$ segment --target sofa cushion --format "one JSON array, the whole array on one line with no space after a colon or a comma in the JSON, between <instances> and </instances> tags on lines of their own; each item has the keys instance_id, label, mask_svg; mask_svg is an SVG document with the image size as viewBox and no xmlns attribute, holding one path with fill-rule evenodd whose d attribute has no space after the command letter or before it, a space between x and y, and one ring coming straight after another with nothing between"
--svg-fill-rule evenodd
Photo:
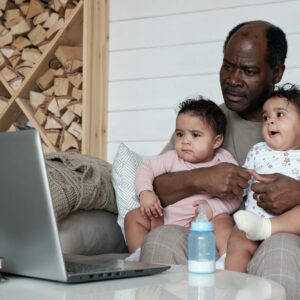
<instances>
[{"instance_id":1,"label":"sofa cushion","mask_svg":"<svg viewBox=\"0 0 300 300\"><path fill-rule=\"evenodd\" d=\"M109 253L120 253L128 251L121 232L120 228L117 223L117 215L101 210L92 210L90 211L78 210L59 222L58 226L59 228L59 233L63 252L66 253L86 255L93 255Z\"/></svg>"},{"instance_id":2,"label":"sofa cushion","mask_svg":"<svg viewBox=\"0 0 300 300\"><path fill-rule=\"evenodd\" d=\"M124 235L124 220L126 213L135 208L139 207L139 201L135 189L135 179L137 170L140 164L149 157L144 157L133 151L129 148L123 143L121 143L114 158L112 169L112 180L113 186L115 190L116 200L119 213L118 218L118 223L122 230Z\"/></svg>"}]
</instances>

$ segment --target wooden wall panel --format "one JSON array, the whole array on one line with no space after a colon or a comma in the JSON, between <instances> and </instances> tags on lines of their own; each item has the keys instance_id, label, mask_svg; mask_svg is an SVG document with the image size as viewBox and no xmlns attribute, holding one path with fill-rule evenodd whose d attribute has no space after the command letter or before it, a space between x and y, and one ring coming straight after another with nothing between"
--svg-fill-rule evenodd
<instances>
[{"instance_id":1,"label":"wooden wall panel","mask_svg":"<svg viewBox=\"0 0 300 300\"><path fill-rule=\"evenodd\" d=\"M230 20L220 26L220 22L215 20L220 20L220 10L202 11L189 14L175 15L142 19L136 19L119 22L111 22L110 29L111 34L110 43L110 51L116 51L140 48L159 47L169 45L176 45L200 43L206 43L212 41L219 41L223 42L226 35L233 25L245 21L256 19L263 19L271 22L283 28L288 35L298 31L299 27L294 25L298 23L299 17L299 2L291 1L283 6L282 3L278 3L256 6L237 7L224 10L222 12L221 20ZM268 15L265 14L268 10Z\"/></svg>"},{"instance_id":2,"label":"wooden wall panel","mask_svg":"<svg viewBox=\"0 0 300 300\"><path fill-rule=\"evenodd\" d=\"M265 4L270 4L272 5L284 1L278 0L224 0L211 0L207 1L195 0L156 0L117 0L111 0L111 12L110 17L111 21L138 18L143 18L156 16L193 13L199 11L220 10L237 7L257 6L258 7ZM283 2L293 2L291 1L285 1Z\"/></svg>"}]
</instances>

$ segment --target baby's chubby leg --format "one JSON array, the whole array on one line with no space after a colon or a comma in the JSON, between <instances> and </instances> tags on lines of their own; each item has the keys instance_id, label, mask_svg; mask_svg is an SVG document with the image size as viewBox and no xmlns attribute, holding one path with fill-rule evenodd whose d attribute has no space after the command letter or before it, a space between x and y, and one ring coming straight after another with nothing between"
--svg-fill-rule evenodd
<instances>
[{"instance_id":1,"label":"baby's chubby leg","mask_svg":"<svg viewBox=\"0 0 300 300\"><path fill-rule=\"evenodd\" d=\"M251 241L246 237L245 233L240 230L235 226L234 226L228 242L227 253L225 261L225 269L240 272L247 273L247 264L251 259L254 253L258 246L258 242Z\"/></svg>"},{"instance_id":2,"label":"baby's chubby leg","mask_svg":"<svg viewBox=\"0 0 300 300\"><path fill-rule=\"evenodd\" d=\"M151 229L155 228L159 226L163 225L163 217L157 217L152 220L143 217L141 213L140 208L136 208L126 214L124 223L125 235L128 249L131 254L140 247L145 237Z\"/></svg>"}]
</instances>

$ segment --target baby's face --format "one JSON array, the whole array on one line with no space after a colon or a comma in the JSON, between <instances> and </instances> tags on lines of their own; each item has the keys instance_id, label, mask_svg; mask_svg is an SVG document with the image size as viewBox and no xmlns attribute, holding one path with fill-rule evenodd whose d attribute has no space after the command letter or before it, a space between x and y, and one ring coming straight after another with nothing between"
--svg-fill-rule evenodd
<instances>
[{"instance_id":1,"label":"baby's face","mask_svg":"<svg viewBox=\"0 0 300 300\"><path fill-rule=\"evenodd\" d=\"M284 151L294 149L300 149L300 118L299 114L295 105L290 102L285 98L277 97L272 97L266 101L263 107L263 128L262 130L263 136L268 146L274 150Z\"/></svg>"},{"instance_id":2,"label":"baby's face","mask_svg":"<svg viewBox=\"0 0 300 300\"><path fill-rule=\"evenodd\" d=\"M175 139L175 149L179 157L186 161L194 163L210 161L214 156L214 150L220 145L216 143L219 139L213 131L211 127L206 124L199 116L192 115L188 113L182 113L177 116L176 122Z\"/></svg>"}]
</instances>

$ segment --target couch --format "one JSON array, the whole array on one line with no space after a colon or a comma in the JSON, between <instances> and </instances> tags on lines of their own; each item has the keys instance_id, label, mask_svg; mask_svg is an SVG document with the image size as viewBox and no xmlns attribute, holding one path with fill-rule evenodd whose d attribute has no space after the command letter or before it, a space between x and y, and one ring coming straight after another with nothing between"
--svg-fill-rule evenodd
<instances>
[{"instance_id":1,"label":"couch","mask_svg":"<svg viewBox=\"0 0 300 300\"><path fill-rule=\"evenodd\" d=\"M135 192L135 177L137 169L141 163L150 157L144 157L133 151L123 143L120 143L112 165L107 162L99 159L82 155L60 154L53 154L45 156L50 187L56 213L59 221L58 226L63 252L68 254L93 255L112 253L128 253L124 237L124 219L127 212L139 206L138 198ZM79 199L73 195L85 194ZM66 182L74 184L66 188Z\"/></svg>"},{"instance_id":2,"label":"couch","mask_svg":"<svg viewBox=\"0 0 300 300\"><path fill-rule=\"evenodd\" d=\"M110 253L128 253L121 228L117 222L118 216L118 211L115 192L112 182L112 165L105 161L94 157L72 153L54 153L50 154L45 154L45 161L54 210L58 223L58 228L63 252L69 254L90 255L94 255Z\"/></svg>"},{"instance_id":3,"label":"couch","mask_svg":"<svg viewBox=\"0 0 300 300\"><path fill-rule=\"evenodd\" d=\"M93 210L89 211L83 210L79 210L72 213L67 217L60 221L58 224L59 233L63 252L69 254L92 255L111 253L124 253L128 252L121 230L117 222L117 215L103 210Z\"/></svg>"}]
</instances>

